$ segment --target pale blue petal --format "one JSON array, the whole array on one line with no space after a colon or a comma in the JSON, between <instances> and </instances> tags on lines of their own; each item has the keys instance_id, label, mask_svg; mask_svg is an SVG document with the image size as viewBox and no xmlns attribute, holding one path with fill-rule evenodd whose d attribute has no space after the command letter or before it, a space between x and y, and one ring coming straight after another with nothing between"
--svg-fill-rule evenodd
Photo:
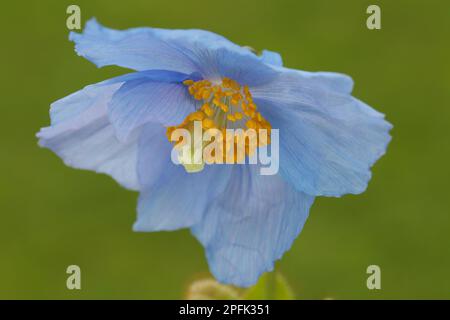
<instances>
[{"instance_id":1,"label":"pale blue petal","mask_svg":"<svg viewBox=\"0 0 450 320\"><path fill-rule=\"evenodd\" d=\"M262 84L270 80L274 73L261 59L245 48L237 45L219 35L204 30L168 30L153 28L138 28L120 31L106 28L98 24L95 19L91 19L87 24L82 34L72 32L69 38L75 42L78 54L85 57L99 66L112 65L117 65L141 71L152 69L160 69L176 71L187 74L199 73L205 78L213 80L223 77L229 77L243 84L252 85Z\"/></svg>"},{"instance_id":2,"label":"pale blue petal","mask_svg":"<svg viewBox=\"0 0 450 320\"><path fill-rule=\"evenodd\" d=\"M89 86L75 93L52 104L51 111L51 126L41 130L37 135L40 145L50 149L63 159L65 164L75 168L86 169L110 175L124 187L135 190L139 189L136 166L137 162L137 134L124 143L118 141L113 128L109 122L107 114L107 105L113 95L122 84L113 79L101 83Z\"/></svg>"},{"instance_id":3,"label":"pale blue petal","mask_svg":"<svg viewBox=\"0 0 450 320\"><path fill-rule=\"evenodd\" d=\"M322 95L328 91L337 92L350 95L353 89L354 83L351 77L342 73L328 72L311 72L272 66L277 73L277 76L273 78L272 82L259 86L252 87L252 94L257 95L263 98L270 95L275 92L278 98L282 99L283 101L296 103L300 99L303 104L304 99L315 97L321 92Z\"/></svg>"},{"instance_id":4,"label":"pale blue petal","mask_svg":"<svg viewBox=\"0 0 450 320\"><path fill-rule=\"evenodd\" d=\"M352 84L351 78L338 74L326 73L312 74L285 69L274 82L269 85L251 89L256 102L262 113L271 123L273 128L280 128L280 173L299 190L312 195L337 196L350 193L357 194L365 190L371 177L370 168L384 153L391 138L389 134L392 125L384 120L384 116L350 95Z\"/></svg>"},{"instance_id":5,"label":"pale blue petal","mask_svg":"<svg viewBox=\"0 0 450 320\"><path fill-rule=\"evenodd\" d=\"M176 167L171 163L161 175L153 187L145 189L140 193L138 205L138 215L137 220L133 226L133 230L138 232L167 231L190 227L200 222L208 205L220 191L221 182L226 181L226 178L218 181L225 172L222 172L223 166L207 166L203 171L196 173L188 173L181 167ZM148 170L152 170L149 165Z\"/></svg>"},{"instance_id":6,"label":"pale blue petal","mask_svg":"<svg viewBox=\"0 0 450 320\"><path fill-rule=\"evenodd\" d=\"M151 189L158 182L163 173L173 170L177 170L180 168L174 166L171 161L171 152L174 145L168 141L165 127L158 123L149 123L142 128L138 144L138 160L137 165L139 182L143 189Z\"/></svg>"},{"instance_id":7,"label":"pale blue petal","mask_svg":"<svg viewBox=\"0 0 450 320\"><path fill-rule=\"evenodd\" d=\"M261 58L246 50L232 50L229 48L221 48L210 47L197 52L196 55L202 62L199 72L204 78L212 80L219 80L224 77L227 77L232 79L243 85L254 86L258 86L263 85L273 80L278 73L269 65L263 62Z\"/></svg>"},{"instance_id":8,"label":"pale blue petal","mask_svg":"<svg viewBox=\"0 0 450 320\"><path fill-rule=\"evenodd\" d=\"M107 28L100 25L95 19L91 19L86 24L83 33L70 32L70 40L75 41L75 49L78 54L93 62L99 67L110 65L116 65L140 71L152 69L164 69L189 73L195 72L196 68L194 62L192 61L181 52L166 42L159 35L160 31L158 29L144 28L136 28L122 31Z\"/></svg>"},{"instance_id":9,"label":"pale blue petal","mask_svg":"<svg viewBox=\"0 0 450 320\"><path fill-rule=\"evenodd\" d=\"M83 33L70 33L70 40L75 41L77 53L93 62L99 67L107 65L116 65L140 71L152 69L162 69L182 72L188 74L198 71L199 61L196 57L195 52L208 47L228 47L240 50L236 45L219 35L204 30L169 30L154 28L136 28L125 30L115 30L101 26L94 18L87 22Z\"/></svg>"},{"instance_id":10,"label":"pale blue petal","mask_svg":"<svg viewBox=\"0 0 450 320\"><path fill-rule=\"evenodd\" d=\"M260 176L258 166L252 165L242 166L234 165L232 175L224 192L211 203L202 221L191 230L205 248L211 272L221 282L243 287L247 287L255 284L262 273L273 269L274 261L281 258L284 252L288 250L302 229L313 201L314 197L296 191L278 175L270 176Z\"/></svg>"},{"instance_id":11,"label":"pale blue petal","mask_svg":"<svg viewBox=\"0 0 450 320\"><path fill-rule=\"evenodd\" d=\"M109 105L108 110L110 120L115 128L118 139L125 142L133 131L139 128L147 122L158 122L165 126L176 125L182 122L188 114L196 110L196 105L195 101L188 91L185 85L178 82L159 82L145 78L128 81L115 93Z\"/></svg>"},{"instance_id":12,"label":"pale blue petal","mask_svg":"<svg viewBox=\"0 0 450 320\"><path fill-rule=\"evenodd\" d=\"M279 66L279 67L283 66L283 61L281 56L279 53L267 50L263 50L261 56L261 60L262 58L263 62L274 66Z\"/></svg>"},{"instance_id":13,"label":"pale blue petal","mask_svg":"<svg viewBox=\"0 0 450 320\"><path fill-rule=\"evenodd\" d=\"M196 173L187 173L181 165L176 165L171 162L170 154L172 147L166 137L164 128L157 124L148 124L143 131L139 143L138 171L140 182L143 187L139 198L137 219L133 230L143 232L169 230L173 230L190 227L200 221L208 204L222 192L228 180L230 171L225 165L207 165L203 171Z\"/></svg>"}]
</instances>

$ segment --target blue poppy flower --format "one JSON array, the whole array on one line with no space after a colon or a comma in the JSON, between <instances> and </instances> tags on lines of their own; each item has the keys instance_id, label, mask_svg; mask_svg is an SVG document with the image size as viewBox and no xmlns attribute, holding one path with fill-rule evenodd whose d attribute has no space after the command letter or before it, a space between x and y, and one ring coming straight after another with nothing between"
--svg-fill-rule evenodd
<instances>
[{"instance_id":1,"label":"blue poppy flower","mask_svg":"<svg viewBox=\"0 0 450 320\"><path fill-rule=\"evenodd\" d=\"M284 68L279 54L265 50L259 56L219 35L201 30L168 30L152 28L139 28L119 31L106 28L91 19L82 34L72 32L69 37L76 44L76 52L99 66L116 65L137 71L92 85L51 104L51 126L41 129L38 135L40 145L54 151L69 166L108 174L124 187L140 192L134 230L143 232L189 228L205 248L210 270L219 281L245 287L254 284L262 273L273 269L274 261L281 258L301 231L316 195L338 197L345 194L358 194L364 192L371 177L370 167L383 155L390 140L389 131L392 127L381 114L351 95L353 83L351 78L343 74L323 72L313 73ZM257 165L207 165L194 173L171 161L172 144L166 137L167 130L187 123L198 116L207 123L209 114L220 112L227 114L230 101L219 95L217 101L208 103L213 95L224 88L234 88L233 94L242 106L242 113L233 118L247 120L246 125L279 129L280 171L274 175L261 175ZM222 130L227 123L243 123L238 121L215 124Z\"/></svg>"}]
</instances>

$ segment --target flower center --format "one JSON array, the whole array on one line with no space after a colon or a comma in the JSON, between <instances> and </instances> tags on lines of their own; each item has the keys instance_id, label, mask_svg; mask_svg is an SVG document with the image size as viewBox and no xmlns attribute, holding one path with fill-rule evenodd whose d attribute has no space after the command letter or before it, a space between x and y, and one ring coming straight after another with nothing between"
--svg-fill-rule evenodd
<instances>
[{"instance_id":1,"label":"flower center","mask_svg":"<svg viewBox=\"0 0 450 320\"><path fill-rule=\"evenodd\" d=\"M248 86L242 86L234 80L224 77L220 83L214 83L208 80L193 81L187 80L183 82L194 99L200 102L197 110L187 116L180 125L166 128L169 141L173 142L172 133L177 129L185 129L193 134L196 123L201 123L202 135L206 131L216 137L214 142L219 142L218 148L206 156L205 161L215 163L235 163L242 162L245 157L253 155L257 147L270 144L270 135L271 125L258 111L251 94ZM188 172L202 171L205 162L194 165L183 159L179 159ZM191 147L191 155L206 148L206 144L204 142Z\"/></svg>"}]
</instances>

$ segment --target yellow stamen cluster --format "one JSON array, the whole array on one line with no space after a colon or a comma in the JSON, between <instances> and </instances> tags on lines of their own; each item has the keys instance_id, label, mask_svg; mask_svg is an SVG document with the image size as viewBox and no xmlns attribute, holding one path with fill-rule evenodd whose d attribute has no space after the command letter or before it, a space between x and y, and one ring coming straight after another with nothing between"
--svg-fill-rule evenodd
<instances>
[{"instance_id":1,"label":"yellow stamen cluster","mask_svg":"<svg viewBox=\"0 0 450 320\"><path fill-rule=\"evenodd\" d=\"M256 146L244 137L245 143L245 155L250 156L253 154L257 146L262 146L270 143L270 137L271 125L258 111L251 94L248 86L242 86L234 80L224 77L220 83L214 83L208 80L201 80L199 81L187 80L182 83L189 88L188 90L195 100L199 101L199 109L188 115L180 125L167 128L167 135L170 141L171 134L175 129L182 128L192 131L194 121L201 121L203 130L213 129L217 129L222 132L223 142L223 150L228 152L230 148L234 147L235 162L242 160L237 158L237 151L239 140L235 135L227 136L226 129L242 129L244 136L250 128L256 132L257 141ZM260 136L260 129L265 129L267 134L264 137ZM227 152L223 152L224 160Z\"/></svg>"}]
</instances>

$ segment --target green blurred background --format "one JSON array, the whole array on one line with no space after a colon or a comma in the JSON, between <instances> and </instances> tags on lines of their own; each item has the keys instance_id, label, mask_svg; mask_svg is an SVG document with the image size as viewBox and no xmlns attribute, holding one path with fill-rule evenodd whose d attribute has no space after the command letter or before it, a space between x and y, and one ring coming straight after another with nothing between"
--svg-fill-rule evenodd
<instances>
[{"instance_id":1,"label":"green blurred background","mask_svg":"<svg viewBox=\"0 0 450 320\"><path fill-rule=\"evenodd\" d=\"M404 0L388 1L274 0L216 1L200 0L56 1L3 1L1 5L1 96L0 271L0 298L136 298L149 299L182 298L189 281L208 272L203 249L188 231L137 234L130 230L135 218L137 194L123 189L107 176L68 168L50 151L38 148L35 133L49 123L48 111L50 103L90 84L127 72L115 66L99 69L74 53L72 44L67 40L66 9L70 3L81 6L83 23L93 15L110 28L153 26L165 28L201 28L219 33L238 43L260 49L266 48L282 53L286 66L313 71L325 70L343 72L352 76L356 84L354 94L387 115L387 119L395 125L392 142L386 155L373 167L374 176L365 194L340 198L318 198L301 235L277 266L287 278L299 298L321 299L328 297L339 299L450 298L450 201L449 190L450 130L450 4L447 0L421 1ZM382 291L369 291L366 287L366 267L372 264L380 265L382 272ZM365 27L368 4L379 4L382 10L382 31L371 31ZM82 268L82 291L66 290L66 269L72 263Z\"/></svg>"}]
</instances>

